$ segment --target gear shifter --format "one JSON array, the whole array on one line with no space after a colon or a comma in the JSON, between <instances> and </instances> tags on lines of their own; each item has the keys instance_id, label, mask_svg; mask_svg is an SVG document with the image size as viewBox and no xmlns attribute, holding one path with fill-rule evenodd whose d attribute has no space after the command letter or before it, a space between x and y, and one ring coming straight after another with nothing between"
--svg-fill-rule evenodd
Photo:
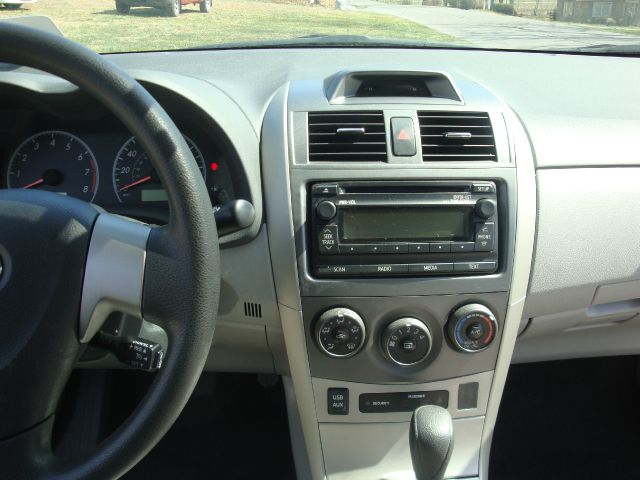
<instances>
[{"instance_id":1,"label":"gear shifter","mask_svg":"<svg viewBox=\"0 0 640 480\"><path fill-rule=\"evenodd\" d=\"M441 407L433 405L421 406L413 412L410 427L410 451L414 470L417 480L443 480L453 449L453 426L451 417L448 411Z\"/></svg>"}]
</instances>

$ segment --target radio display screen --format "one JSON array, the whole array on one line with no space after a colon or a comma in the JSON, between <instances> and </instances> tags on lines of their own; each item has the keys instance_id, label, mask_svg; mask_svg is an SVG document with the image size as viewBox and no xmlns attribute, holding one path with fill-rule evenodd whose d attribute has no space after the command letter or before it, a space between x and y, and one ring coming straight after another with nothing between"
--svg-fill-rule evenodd
<instances>
[{"instance_id":1,"label":"radio display screen","mask_svg":"<svg viewBox=\"0 0 640 480\"><path fill-rule=\"evenodd\" d=\"M342 239L346 241L353 242L382 241L444 241L467 240L468 235L467 230L472 209L471 207L367 207L356 209L346 208L341 210Z\"/></svg>"}]
</instances>

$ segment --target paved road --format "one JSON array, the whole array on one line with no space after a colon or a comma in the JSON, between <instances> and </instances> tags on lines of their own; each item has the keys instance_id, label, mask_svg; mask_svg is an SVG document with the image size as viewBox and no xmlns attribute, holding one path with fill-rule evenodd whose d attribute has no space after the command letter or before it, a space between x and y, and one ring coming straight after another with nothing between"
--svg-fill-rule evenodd
<instances>
[{"instance_id":1,"label":"paved road","mask_svg":"<svg viewBox=\"0 0 640 480\"><path fill-rule=\"evenodd\" d=\"M559 22L544 21L498 14L493 12L480 10L466 10L444 7L388 5L369 0L344 0L356 9L392 15L410 20L463 40L474 46L493 48L534 49L548 49L584 47L599 44L615 45L630 44L640 44L640 35L614 33L602 29Z\"/></svg>"}]
</instances>

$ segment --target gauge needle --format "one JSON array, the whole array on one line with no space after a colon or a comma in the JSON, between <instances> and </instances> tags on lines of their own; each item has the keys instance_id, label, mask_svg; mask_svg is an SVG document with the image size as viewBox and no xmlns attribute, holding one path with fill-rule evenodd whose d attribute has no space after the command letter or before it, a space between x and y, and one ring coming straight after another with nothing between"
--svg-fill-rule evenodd
<instances>
[{"instance_id":1,"label":"gauge needle","mask_svg":"<svg viewBox=\"0 0 640 480\"><path fill-rule=\"evenodd\" d=\"M43 178L41 178L21 188L26 189L28 189L36 186L45 182Z\"/></svg>"},{"instance_id":2,"label":"gauge needle","mask_svg":"<svg viewBox=\"0 0 640 480\"><path fill-rule=\"evenodd\" d=\"M119 191L122 191L148 181L152 178L151 176L147 176L145 177L140 179L136 181L124 186L119 189Z\"/></svg>"}]
</instances>

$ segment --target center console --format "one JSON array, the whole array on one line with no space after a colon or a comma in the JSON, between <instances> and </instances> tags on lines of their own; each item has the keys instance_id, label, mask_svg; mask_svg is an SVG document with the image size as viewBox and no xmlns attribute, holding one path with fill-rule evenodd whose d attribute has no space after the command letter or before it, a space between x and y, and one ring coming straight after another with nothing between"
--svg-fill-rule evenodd
<instances>
[{"instance_id":1,"label":"center console","mask_svg":"<svg viewBox=\"0 0 640 480\"><path fill-rule=\"evenodd\" d=\"M495 96L460 77L457 81L443 74L427 73L424 78L439 80L429 88L443 88L443 97L407 98L358 98L352 83L368 74L339 73L330 81L300 81L284 86L273 99L265 118L263 134L263 159L269 238L290 376L286 382L298 478L359 479L413 479L409 442L409 422L414 409L427 404L446 408L453 419L455 442L446 478L486 478L488 447L517 330L528 278L535 214L535 198L530 147L516 118Z\"/></svg>"}]
</instances>

